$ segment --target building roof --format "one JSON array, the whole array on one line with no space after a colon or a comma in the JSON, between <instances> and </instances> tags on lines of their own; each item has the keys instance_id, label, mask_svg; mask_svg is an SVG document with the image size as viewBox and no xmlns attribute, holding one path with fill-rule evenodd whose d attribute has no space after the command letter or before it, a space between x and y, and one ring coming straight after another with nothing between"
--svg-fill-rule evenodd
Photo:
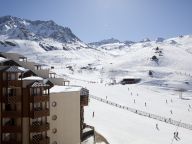
<instances>
[{"instance_id":1,"label":"building roof","mask_svg":"<svg viewBox=\"0 0 192 144\"><path fill-rule=\"evenodd\" d=\"M28 86L31 87L49 87L49 85L48 84L44 84L40 82L36 81L34 82Z\"/></svg>"},{"instance_id":2,"label":"building roof","mask_svg":"<svg viewBox=\"0 0 192 144\"><path fill-rule=\"evenodd\" d=\"M1 52L0 55L1 56L3 56L5 58L14 59L18 59L18 61L20 57L24 57L25 56L15 53L5 53Z\"/></svg>"},{"instance_id":3,"label":"building roof","mask_svg":"<svg viewBox=\"0 0 192 144\"><path fill-rule=\"evenodd\" d=\"M4 63L6 65L11 65L23 67L26 69L18 68L23 71L24 76L29 76L30 71L33 75L35 75L40 76L47 79L53 84L61 84L61 86L63 82L70 82L69 80L65 80L62 78L61 77L59 82L59 78L55 78L56 75L57 77L56 73L52 72L52 71L50 72L49 69L43 69L40 71L35 68L35 66L47 66L49 65L42 64L38 64L34 62L26 61L27 62L22 62L18 59L23 58L27 58L22 55L15 53L6 53L0 52L0 57L2 57L7 58L7 61L1 63ZM55 75L53 80L49 79L49 74L54 74ZM22 72L20 71L15 69L15 72ZM11 71L14 72L14 70L12 69L8 70L11 72ZM29 78L24 78L24 80L26 80ZM39 79L34 79L37 80L41 80ZM31 78L28 79L31 80ZM1 59L4 60L3 58ZM49 71L50 73L48 74Z\"/></svg>"},{"instance_id":4,"label":"building roof","mask_svg":"<svg viewBox=\"0 0 192 144\"><path fill-rule=\"evenodd\" d=\"M18 69L23 70L21 71L25 72L30 70L23 67L18 67Z\"/></svg>"},{"instance_id":5,"label":"building roof","mask_svg":"<svg viewBox=\"0 0 192 144\"><path fill-rule=\"evenodd\" d=\"M78 86L60 86L56 85L54 86L50 89L50 93L56 93L67 92L76 91L80 91L82 87Z\"/></svg>"},{"instance_id":6,"label":"building roof","mask_svg":"<svg viewBox=\"0 0 192 144\"><path fill-rule=\"evenodd\" d=\"M3 57L7 59L12 60L17 63L19 64L17 65L19 65L21 64L17 62L19 62L22 57L22 59L26 59L28 58L20 54L16 53L8 53L0 52L0 57ZM36 63L34 62L29 62L34 64L32 65L35 66L46 66L48 65Z\"/></svg>"},{"instance_id":7,"label":"building roof","mask_svg":"<svg viewBox=\"0 0 192 144\"><path fill-rule=\"evenodd\" d=\"M0 62L3 62L9 60L5 58L3 58L5 57L0 57Z\"/></svg>"},{"instance_id":8,"label":"building roof","mask_svg":"<svg viewBox=\"0 0 192 144\"><path fill-rule=\"evenodd\" d=\"M89 90L85 88L81 88L80 94L81 96L88 95L89 95Z\"/></svg>"},{"instance_id":9,"label":"building roof","mask_svg":"<svg viewBox=\"0 0 192 144\"><path fill-rule=\"evenodd\" d=\"M42 77L34 76L29 76L31 77L26 77L22 79L24 80L43 80L43 78Z\"/></svg>"},{"instance_id":10,"label":"building roof","mask_svg":"<svg viewBox=\"0 0 192 144\"><path fill-rule=\"evenodd\" d=\"M24 71L19 69L17 66L10 66L9 68L5 70L6 72L17 73L23 73Z\"/></svg>"},{"instance_id":11,"label":"building roof","mask_svg":"<svg viewBox=\"0 0 192 144\"><path fill-rule=\"evenodd\" d=\"M0 66L0 71L4 71L7 67L8 69L8 66Z\"/></svg>"}]
</instances>

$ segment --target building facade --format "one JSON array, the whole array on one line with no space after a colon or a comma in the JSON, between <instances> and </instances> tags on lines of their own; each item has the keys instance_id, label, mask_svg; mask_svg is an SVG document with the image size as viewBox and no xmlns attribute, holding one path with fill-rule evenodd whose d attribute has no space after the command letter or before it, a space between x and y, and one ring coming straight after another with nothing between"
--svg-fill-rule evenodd
<instances>
[{"instance_id":1,"label":"building facade","mask_svg":"<svg viewBox=\"0 0 192 144\"><path fill-rule=\"evenodd\" d=\"M48 117L50 112L49 107L49 85L44 84L40 81L33 80L29 80L25 81L22 77L23 71L19 69L15 66L11 66L5 67L4 66L0 68L0 107L1 119L0 124L1 134L0 139L1 137L1 144L10 144L14 143L21 144L49 144L49 137L47 136L47 132L49 129L49 124L47 121L47 115Z\"/></svg>"},{"instance_id":2,"label":"building facade","mask_svg":"<svg viewBox=\"0 0 192 144\"><path fill-rule=\"evenodd\" d=\"M70 83L62 78L56 77L56 74L48 69L43 69L42 66L33 62L29 62L25 56L12 53L0 53L0 57L5 58L2 60L0 59L0 132L0 143L3 144L69 144L77 144L86 139L87 135L83 131L87 126L84 122L84 106L88 105L89 90L78 86L63 86Z\"/></svg>"}]
</instances>

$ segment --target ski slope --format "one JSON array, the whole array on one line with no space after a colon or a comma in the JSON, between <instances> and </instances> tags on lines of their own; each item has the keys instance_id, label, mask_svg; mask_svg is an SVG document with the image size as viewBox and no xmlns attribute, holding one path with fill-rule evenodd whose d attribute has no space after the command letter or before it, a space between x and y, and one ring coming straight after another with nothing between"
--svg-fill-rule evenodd
<instances>
[{"instance_id":1,"label":"ski slope","mask_svg":"<svg viewBox=\"0 0 192 144\"><path fill-rule=\"evenodd\" d=\"M63 44L50 40L46 40L46 43L58 48L57 50L46 51L40 47L38 42L25 40L8 40L16 43L15 47L9 46L5 47L0 44L0 51L13 52L18 52L27 56L30 60L45 64L49 67L54 66L54 70L59 76L70 80L72 85L81 85L88 88L91 94L125 106L133 108L164 117L190 124L192 124L192 68L191 64L192 58L192 35L187 35L180 37L172 38L160 41L151 41L134 43L129 45L120 42L102 45L92 48L82 44L76 43L70 43L68 46L69 50L62 50ZM192 130L186 129L148 118L130 112L95 100L90 98L89 106L85 107L85 122L95 127L96 131L103 135L108 140L110 144L189 144L192 142ZM120 80L128 77L134 77L142 79L140 83L132 85L122 85L118 84ZM173 134L177 129L180 140L173 139ZM117 83L116 85L110 85L114 79ZM153 55L157 57L158 61L152 60ZM149 76L149 71L152 71L152 76ZM156 129L156 124L158 124L159 130ZM94 111L94 117L91 115Z\"/></svg>"}]
</instances>

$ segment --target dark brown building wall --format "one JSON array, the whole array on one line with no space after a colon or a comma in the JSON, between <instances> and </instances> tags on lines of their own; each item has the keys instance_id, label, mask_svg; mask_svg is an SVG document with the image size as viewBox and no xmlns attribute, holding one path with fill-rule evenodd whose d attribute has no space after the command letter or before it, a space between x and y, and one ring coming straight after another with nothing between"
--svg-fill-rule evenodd
<instances>
[{"instance_id":1,"label":"dark brown building wall","mask_svg":"<svg viewBox=\"0 0 192 144\"><path fill-rule=\"evenodd\" d=\"M22 99L23 108L22 106L23 114L22 113L23 117L29 117L30 106L29 108L30 104L29 106L29 95L30 93L28 88L23 88L23 91L22 94L23 92L22 96L23 94Z\"/></svg>"}]
</instances>

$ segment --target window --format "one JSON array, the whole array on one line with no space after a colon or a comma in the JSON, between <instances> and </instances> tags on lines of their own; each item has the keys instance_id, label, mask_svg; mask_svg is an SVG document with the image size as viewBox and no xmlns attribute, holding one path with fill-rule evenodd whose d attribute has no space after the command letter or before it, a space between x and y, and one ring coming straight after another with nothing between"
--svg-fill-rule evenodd
<instances>
[{"instance_id":1,"label":"window","mask_svg":"<svg viewBox=\"0 0 192 144\"><path fill-rule=\"evenodd\" d=\"M41 95L41 89L39 88L32 88L31 91L32 96L36 96Z\"/></svg>"},{"instance_id":2,"label":"window","mask_svg":"<svg viewBox=\"0 0 192 144\"><path fill-rule=\"evenodd\" d=\"M57 129L55 127L53 130L52 128L52 133L55 133L53 134L57 133Z\"/></svg>"},{"instance_id":3,"label":"window","mask_svg":"<svg viewBox=\"0 0 192 144\"><path fill-rule=\"evenodd\" d=\"M16 80L16 73L8 73L8 80Z\"/></svg>"},{"instance_id":4,"label":"window","mask_svg":"<svg viewBox=\"0 0 192 144\"><path fill-rule=\"evenodd\" d=\"M55 141L53 141L52 144L57 144L57 142Z\"/></svg>"},{"instance_id":5,"label":"window","mask_svg":"<svg viewBox=\"0 0 192 144\"><path fill-rule=\"evenodd\" d=\"M52 103L53 108L54 106L55 108L57 104L54 100Z\"/></svg>"},{"instance_id":6,"label":"window","mask_svg":"<svg viewBox=\"0 0 192 144\"><path fill-rule=\"evenodd\" d=\"M54 114L52 117L52 120L56 120L57 118L56 114L55 116Z\"/></svg>"},{"instance_id":7,"label":"window","mask_svg":"<svg viewBox=\"0 0 192 144\"><path fill-rule=\"evenodd\" d=\"M16 96L16 89L10 88L8 88L8 96Z\"/></svg>"}]
</instances>

